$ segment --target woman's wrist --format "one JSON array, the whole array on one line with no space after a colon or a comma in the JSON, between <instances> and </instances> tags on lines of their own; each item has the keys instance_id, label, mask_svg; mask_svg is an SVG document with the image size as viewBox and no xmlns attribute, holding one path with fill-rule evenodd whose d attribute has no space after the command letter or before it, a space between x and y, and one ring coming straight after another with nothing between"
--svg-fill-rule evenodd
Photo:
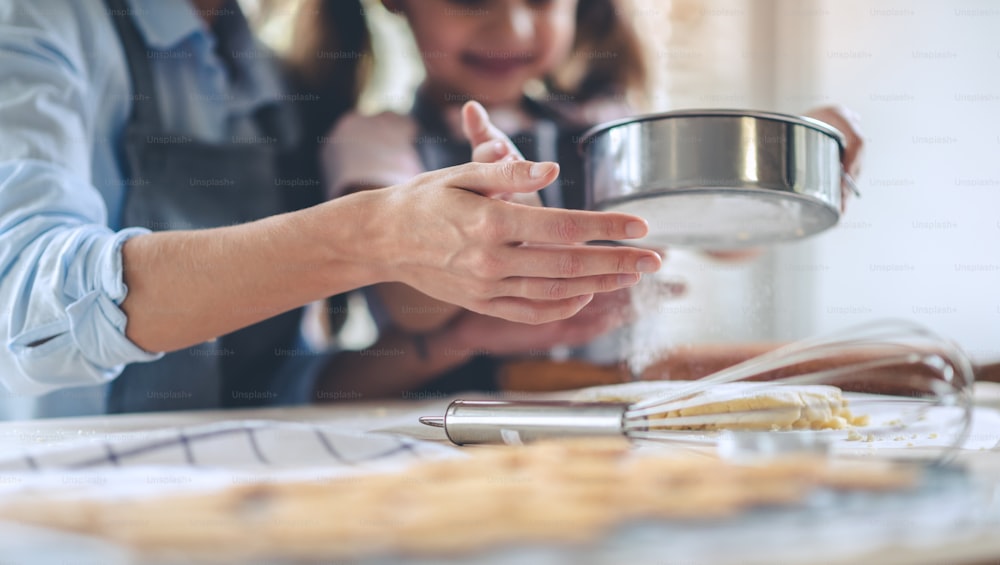
<instances>
[{"instance_id":1,"label":"woman's wrist","mask_svg":"<svg viewBox=\"0 0 1000 565\"><path fill-rule=\"evenodd\" d=\"M387 230L387 223L379 220L385 199L381 190L357 193L332 200L302 212L309 215L304 219L305 245L313 245L323 251L323 270L333 286L347 277L357 282L352 289L392 280L391 265L394 259L392 250L386 252L386 248L399 249L399 240L392 245L386 245L397 235Z\"/></svg>"}]
</instances>

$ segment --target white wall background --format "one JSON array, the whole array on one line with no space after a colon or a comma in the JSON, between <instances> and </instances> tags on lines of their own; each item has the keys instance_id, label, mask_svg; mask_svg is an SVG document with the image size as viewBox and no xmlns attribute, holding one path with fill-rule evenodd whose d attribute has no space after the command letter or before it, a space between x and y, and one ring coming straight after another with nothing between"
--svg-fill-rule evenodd
<instances>
[{"instance_id":1,"label":"white wall background","mask_svg":"<svg viewBox=\"0 0 1000 565\"><path fill-rule=\"evenodd\" d=\"M741 107L797 112L828 103L842 103L862 115L867 141L860 200L853 200L839 227L803 242L776 246L752 264L723 264L691 253L673 252L662 277L685 279L691 288L686 298L662 303L644 329L662 333L653 343L799 338L878 318L898 317L922 322L958 342L978 360L1000 359L1000 2L987 0L675 0L667 4L669 27L645 26L655 45L654 63L664 75L654 99L659 109L702 107ZM637 21L665 3L637 0Z\"/></svg>"},{"instance_id":2,"label":"white wall background","mask_svg":"<svg viewBox=\"0 0 1000 565\"><path fill-rule=\"evenodd\" d=\"M940 1L778 0L775 4L777 39L776 106L795 99L813 103L841 102L861 113L869 143L860 187L864 197L853 202L841 226L812 240L779 250L775 262L775 295L794 297L792 304L775 309L776 332L783 337L828 330L867 319L891 316L920 321L957 341L978 359L1000 359L1000 2L985 0Z\"/></svg>"}]
</instances>

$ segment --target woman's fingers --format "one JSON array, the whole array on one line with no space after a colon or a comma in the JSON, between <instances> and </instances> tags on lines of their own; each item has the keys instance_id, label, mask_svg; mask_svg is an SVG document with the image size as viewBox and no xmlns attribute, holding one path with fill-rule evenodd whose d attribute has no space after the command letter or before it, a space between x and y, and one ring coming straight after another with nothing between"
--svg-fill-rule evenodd
<instances>
[{"instance_id":1,"label":"woman's fingers","mask_svg":"<svg viewBox=\"0 0 1000 565\"><path fill-rule=\"evenodd\" d=\"M543 277L570 278L619 273L620 274L652 273L659 270L661 263L660 257L655 251L628 247L528 245L503 248L498 252L499 260L508 261L518 269L516 276L525 277Z\"/></svg>"},{"instance_id":2,"label":"woman's fingers","mask_svg":"<svg viewBox=\"0 0 1000 565\"><path fill-rule=\"evenodd\" d=\"M493 199L502 194L530 195L553 181L559 172L557 164L508 161L493 164L471 163L418 175L410 186L393 191L387 188L392 216L413 218L390 240L423 242L397 262L397 269L391 276L437 299L448 301L479 313L534 325L574 316L596 294L634 285L640 273L657 272L662 262L657 252L624 246L593 246L580 244L595 240L624 240L645 237L649 227L643 219L628 214L531 207Z\"/></svg>"},{"instance_id":3,"label":"woman's fingers","mask_svg":"<svg viewBox=\"0 0 1000 565\"><path fill-rule=\"evenodd\" d=\"M495 298L484 303L483 307L475 310L481 313L517 322L534 325L565 319L575 315L593 299L593 295L583 295L560 300L533 300L520 297L507 297Z\"/></svg>"},{"instance_id":4,"label":"woman's fingers","mask_svg":"<svg viewBox=\"0 0 1000 565\"><path fill-rule=\"evenodd\" d=\"M648 232L648 224L641 218L627 214L612 212L599 212L546 208L519 208L506 210L498 216L497 223L504 228L500 233L504 233L510 242L527 242L539 244L566 244L605 240L626 240L644 237ZM621 256L621 248L595 246L587 255L598 256L606 253L610 256ZM658 267L659 257L654 251L642 250L643 257L656 257ZM626 252L635 253L634 249Z\"/></svg>"},{"instance_id":5,"label":"woman's fingers","mask_svg":"<svg viewBox=\"0 0 1000 565\"><path fill-rule=\"evenodd\" d=\"M481 208L483 214L478 223L491 237L499 237L510 243L522 242L563 244L602 240L620 240L642 238L648 233L648 226L642 218L621 213L601 212L515 206L507 203L496 202L490 209ZM491 197L509 193L532 193L553 182L558 174L558 164L548 162L506 161L492 164L468 163L422 175L423 181L432 184L442 183Z\"/></svg>"},{"instance_id":6,"label":"woman's fingers","mask_svg":"<svg viewBox=\"0 0 1000 565\"><path fill-rule=\"evenodd\" d=\"M525 193L534 192L550 184L558 177L559 165L553 162L504 161L497 163L468 163L426 173L426 180L433 184L446 184L456 188L461 188L490 197L512 192Z\"/></svg>"},{"instance_id":7,"label":"woman's fingers","mask_svg":"<svg viewBox=\"0 0 1000 565\"><path fill-rule=\"evenodd\" d=\"M498 197L499 200L505 201L522 205L540 207L544 206L538 193L511 193Z\"/></svg>"},{"instance_id":8,"label":"woman's fingers","mask_svg":"<svg viewBox=\"0 0 1000 565\"><path fill-rule=\"evenodd\" d=\"M558 345L577 345L588 342L627 321L631 311L629 294L626 289L597 295L577 313L568 318L532 325L510 322L494 316L486 316L468 311L460 316L453 327L458 339L463 340L465 347L484 350L501 355L549 348ZM493 305L502 304L526 305L533 309L539 302L509 301L495 301Z\"/></svg>"},{"instance_id":9,"label":"woman's fingers","mask_svg":"<svg viewBox=\"0 0 1000 565\"><path fill-rule=\"evenodd\" d=\"M633 286L639 281L641 275L631 274L601 275L563 279L527 277L516 277L500 281L496 286L497 297L514 296L535 300L560 300L574 297L608 292Z\"/></svg>"}]
</instances>

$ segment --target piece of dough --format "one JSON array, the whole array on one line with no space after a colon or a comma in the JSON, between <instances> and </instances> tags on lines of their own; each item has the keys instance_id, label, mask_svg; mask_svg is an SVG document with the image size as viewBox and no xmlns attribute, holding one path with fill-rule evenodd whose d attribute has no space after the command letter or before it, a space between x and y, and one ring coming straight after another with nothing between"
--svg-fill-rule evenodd
<instances>
[{"instance_id":1,"label":"piece of dough","mask_svg":"<svg viewBox=\"0 0 1000 565\"><path fill-rule=\"evenodd\" d=\"M867 417L852 415L839 388L825 385L784 385L755 382L739 382L714 385L702 392L687 394L660 407L662 411L648 417L650 429L694 430L781 430L804 429L841 429L867 424ZM640 382L590 388L578 392L571 400L580 402L622 402L633 403L667 394L681 394L697 381L663 381L659 382Z\"/></svg>"},{"instance_id":2,"label":"piece of dough","mask_svg":"<svg viewBox=\"0 0 1000 565\"><path fill-rule=\"evenodd\" d=\"M814 455L777 458L746 465L708 457L632 451L625 438L587 438L499 448L469 449L471 457L423 462L400 472L310 481L239 485L211 492L165 493L140 499L60 498L47 493L26 493L20 500L0 497L0 518L87 533L122 543L150 556L168 558L170 562L207 561L235 562L270 559L319 561L405 555L431 556L458 555L517 544L590 542L626 523L651 518L704 521L728 517L759 507L792 506L820 488L879 491L905 488L914 484L913 470L865 461L844 465Z\"/></svg>"}]
</instances>

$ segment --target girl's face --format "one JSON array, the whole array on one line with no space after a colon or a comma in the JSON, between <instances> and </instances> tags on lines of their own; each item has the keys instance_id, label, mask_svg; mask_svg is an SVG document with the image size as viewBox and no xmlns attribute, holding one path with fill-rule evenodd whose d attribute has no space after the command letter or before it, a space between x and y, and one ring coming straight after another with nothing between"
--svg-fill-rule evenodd
<instances>
[{"instance_id":1,"label":"girl's face","mask_svg":"<svg viewBox=\"0 0 1000 565\"><path fill-rule=\"evenodd\" d=\"M507 104L519 100L526 82L545 77L569 57L574 40L577 0L383 0L387 7L401 10L409 21L426 67L428 84L433 92L444 100L458 102L473 98L487 105Z\"/></svg>"}]
</instances>

